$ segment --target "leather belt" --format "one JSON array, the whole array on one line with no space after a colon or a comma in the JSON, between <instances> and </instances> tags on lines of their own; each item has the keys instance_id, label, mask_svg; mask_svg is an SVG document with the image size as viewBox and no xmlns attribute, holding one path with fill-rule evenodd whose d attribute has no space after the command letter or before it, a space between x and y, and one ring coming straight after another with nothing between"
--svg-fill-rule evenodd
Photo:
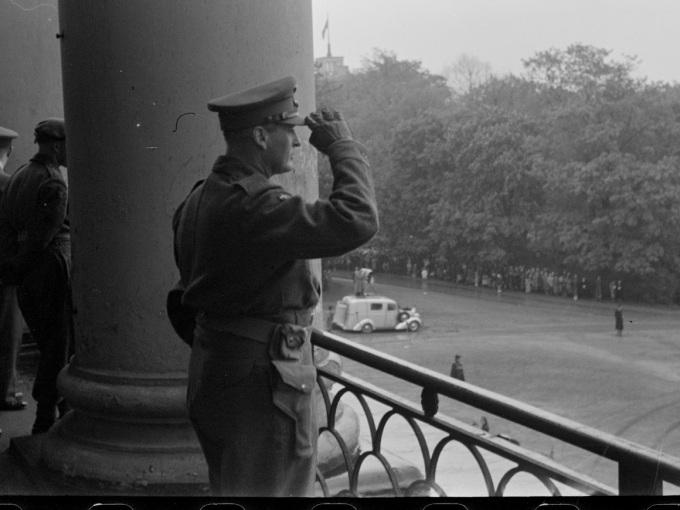
<instances>
[{"instance_id":1,"label":"leather belt","mask_svg":"<svg viewBox=\"0 0 680 510\"><path fill-rule=\"evenodd\" d=\"M222 318L208 318L203 312L196 315L196 323L204 328L215 331L230 333L242 337L257 341L261 343L269 345L275 331L281 324L251 317L243 317L220 319Z\"/></svg>"}]
</instances>

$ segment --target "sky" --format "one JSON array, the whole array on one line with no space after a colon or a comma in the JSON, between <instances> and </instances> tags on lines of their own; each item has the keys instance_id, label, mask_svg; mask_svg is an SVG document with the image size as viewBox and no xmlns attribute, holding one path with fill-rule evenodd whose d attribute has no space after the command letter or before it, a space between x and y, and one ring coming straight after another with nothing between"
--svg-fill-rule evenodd
<instances>
[{"instance_id":1,"label":"sky","mask_svg":"<svg viewBox=\"0 0 680 510\"><path fill-rule=\"evenodd\" d=\"M464 53L489 64L495 75L520 74L523 70L522 61L550 48L565 49L571 44L580 43L610 50L612 59L621 61L626 56L637 56L639 63L636 76L669 83L680 82L680 0L313 0L314 57L326 56L329 35L332 55L344 57L344 63L352 70L360 68L364 59L371 57L375 49L392 51L400 60L417 60L432 73L441 74L445 67L454 63ZM327 18L330 26L325 38L321 37Z\"/></svg>"}]
</instances>

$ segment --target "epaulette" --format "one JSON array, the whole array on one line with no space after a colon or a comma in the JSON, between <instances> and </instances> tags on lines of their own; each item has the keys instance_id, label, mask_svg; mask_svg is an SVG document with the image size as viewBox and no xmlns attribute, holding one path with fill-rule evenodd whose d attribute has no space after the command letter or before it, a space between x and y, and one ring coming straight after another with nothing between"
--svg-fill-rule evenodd
<instances>
[{"instance_id":1,"label":"epaulette","mask_svg":"<svg viewBox=\"0 0 680 510\"><path fill-rule=\"evenodd\" d=\"M253 195L269 189L279 188L279 186L268 181L264 176L257 174L252 174L233 183L236 186L241 188L249 195Z\"/></svg>"}]
</instances>

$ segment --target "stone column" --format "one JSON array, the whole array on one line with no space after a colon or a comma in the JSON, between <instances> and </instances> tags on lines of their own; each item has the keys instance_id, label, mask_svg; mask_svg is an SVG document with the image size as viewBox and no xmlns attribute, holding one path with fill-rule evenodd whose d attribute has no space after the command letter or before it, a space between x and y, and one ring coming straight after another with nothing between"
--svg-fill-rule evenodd
<instances>
[{"instance_id":1,"label":"stone column","mask_svg":"<svg viewBox=\"0 0 680 510\"><path fill-rule=\"evenodd\" d=\"M314 108L311 0L172 0L153 2L142 0L59 1L65 118L67 130L74 271L73 277L77 353L60 376L60 390L74 409L49 432L43 444L42 459L51 468L65 474L99 481L137 485L183 484L206 480L206 466L185 412L185 390L189 348L173 333L165 313L165 294L178 277L173 258L171 219L175 209L197 180L208 175L215 158L226 150L215 113L207 112L208 99L289 74L298 77L300 110L306 113ZM311 199L316 195L316 156L306 145L299 169L284 184Z\"/></svg>"}]
</instances>

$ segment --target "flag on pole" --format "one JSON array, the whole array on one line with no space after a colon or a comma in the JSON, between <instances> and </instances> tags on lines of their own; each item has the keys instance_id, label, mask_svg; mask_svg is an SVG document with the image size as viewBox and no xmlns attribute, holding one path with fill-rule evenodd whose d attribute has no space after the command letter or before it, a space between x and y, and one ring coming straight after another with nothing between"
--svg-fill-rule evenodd
<instances>
[{"instance_id":1,"label":"flag on pole","mask_svg":"<svg viewBox=\"0 0 680 510\"><path fill-rule=\"evenodd\" d=\"M327 30L328 32L329 26L329 21L327 17L327 20L323 28L322 33L322 38L324 38L325 40L326 34Z\"/></svg>"}]
</instances>

